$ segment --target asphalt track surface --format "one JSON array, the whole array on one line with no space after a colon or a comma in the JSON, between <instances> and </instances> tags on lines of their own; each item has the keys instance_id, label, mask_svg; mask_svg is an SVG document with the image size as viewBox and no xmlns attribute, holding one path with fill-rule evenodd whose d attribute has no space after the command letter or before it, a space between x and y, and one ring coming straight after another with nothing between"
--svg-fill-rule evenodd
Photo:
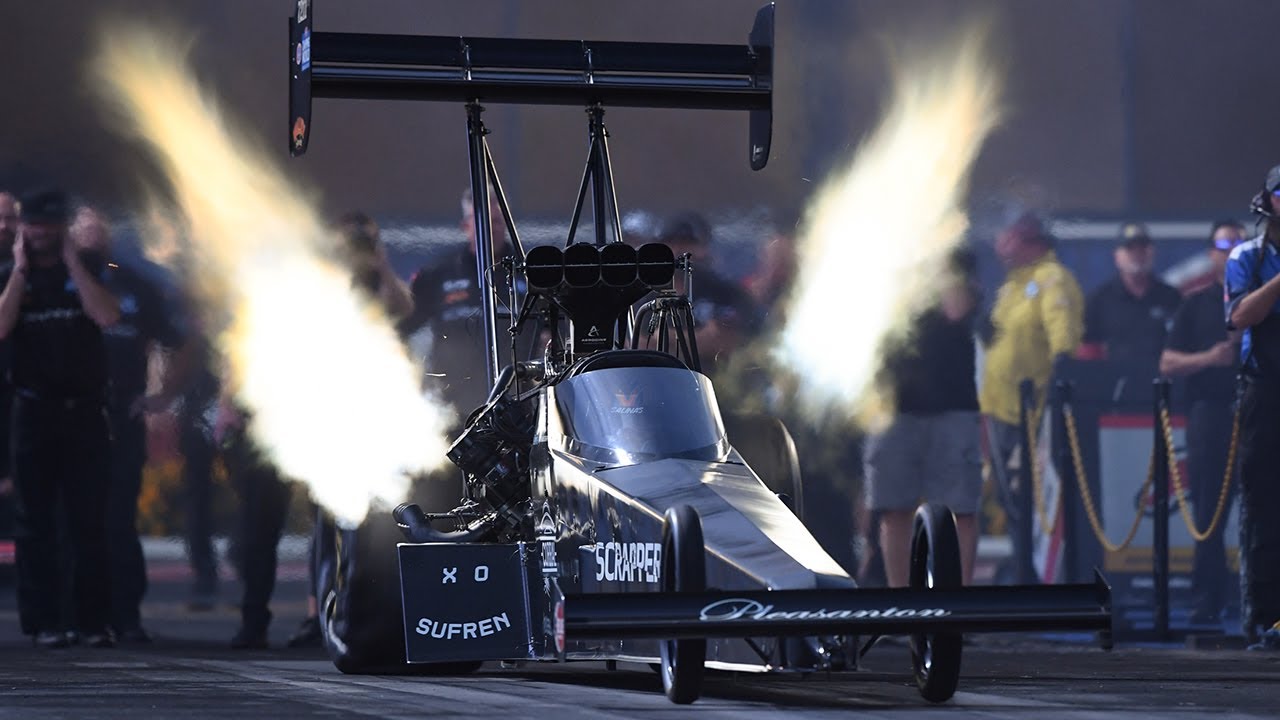
<instances>
[{"instance_id":1,"label":"asphalt track surface","mask_svg":"<svg viewBox=\"0 0 1280 720\"><path fill-rule=\"evenodd\" d=\"M158 638L152 646L38 651L18 633L11 588L0 588L0 719L75 718L165 719L508 717L569 719L610 717L701 718L904 718L933 717L1034 718L1272 718L1280 716L1280 654L1125 647L1108 653L1086 645L1055 643L1039 638L996 636L977 638L966 649L960 691L952 702L934 707L919 698L909 674L908 649L900 644L874 648L860 673L803 677L710 673L701 699L692 706L672 706L661 693L658 677L645 666L623 665L611 672L601 664L486 666L478 673L464 677L342 676L319 650L287 650L280 646L303 614L302 582L290 579L278 588L271 651L233 651L225 646L238 617L228 602L210 612L190 612L183 601L185 582L182 572L156 566L145 620ZM222 599L232 601L237 589L228 582Z\"/></svg>"}]
</instances>

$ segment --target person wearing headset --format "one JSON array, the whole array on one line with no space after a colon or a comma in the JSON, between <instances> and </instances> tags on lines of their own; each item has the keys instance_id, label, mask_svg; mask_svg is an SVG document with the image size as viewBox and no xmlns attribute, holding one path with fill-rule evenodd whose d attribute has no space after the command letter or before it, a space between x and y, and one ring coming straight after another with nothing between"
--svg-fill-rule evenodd
<instances>
[{"instance_id":1,"label":"person wearing headset","mask_svg":"<svg viewBox=\"0 0 1280 720\"><path fill-rule=\"evenodd\" d=\"M1243 630L1253 650L1280 651L1280 524L1273 519L1280 510L1280 420L1280 221L1275 205L1280 198L1280 165L1268 171L1262 190L1253 200L1252 210L1266 219L1262 234L1235 247L1227 260L1224 279L1225 313L1228 330L1241 332L1240 432L1239 439L1241 508L1240 515L1240 545Z\"/></svg>"}]
</instances>

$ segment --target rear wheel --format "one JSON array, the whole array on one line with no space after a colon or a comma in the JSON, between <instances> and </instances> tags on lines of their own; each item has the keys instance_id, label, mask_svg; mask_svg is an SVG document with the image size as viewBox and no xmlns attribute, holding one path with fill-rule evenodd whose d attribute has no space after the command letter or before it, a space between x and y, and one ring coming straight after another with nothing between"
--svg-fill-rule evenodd
<instances>
[{"instance_id":1,"label":"rear wheel","mask_svg":"<svg viewBox=\"0 0 1280 720\"><path fill-rule=\"evenodd\" d=\"M664 519L661 552L661 587L664 592L700 592L706 589L705 548L700 520L695 510L688 506L679 506L667 510ZM703 677L706 648L706 639L680 639L660 641L661 663L659 668L666 696L675 704L688 704L693 702L699 697Z\"/></svg>"},{"instance_id":2,"label":"rear wheel","mask_svg":"<svg viewBox=\"0 0 1280 720\"><path fill-rule=\"evenodd\" d=\"M767 415L749 414L738 415L728 414L723 417L728 439L749 466L772 492L778 495L799 518L803 520L804 500L803 487L797 450L792 436L781 420Z\"/></svg>"},{"instance_id":3,"label":"rear wheel","mask_svg":"<svg viewBox=\"0 0 1280 720\"><path fill-rule=\"evenodd\" d=\"M937 504L924 504L918 508L914 520L910 563L910 587L919 590L959 588L962 584L959 544L953 515L947 507ZM962 635L958 633L913 634L911 641L913 671L921 696L932 702L943 702L953 697L958 684L962 652Z\"/></svg>"}]
</instances>

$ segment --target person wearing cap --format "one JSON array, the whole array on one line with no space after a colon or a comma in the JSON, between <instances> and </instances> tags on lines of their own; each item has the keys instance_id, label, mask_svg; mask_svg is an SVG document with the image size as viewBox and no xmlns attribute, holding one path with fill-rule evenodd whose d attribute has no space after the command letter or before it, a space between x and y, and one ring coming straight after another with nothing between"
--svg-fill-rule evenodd
<instances>
[{"instance_id":1,"label":"person wearing cap","mask_svg":"<svg viewBox=\"0 0 1280 720\"><path fill-rule=\"evenodd\" d=\"M1037 416L1043 405L1055 365L1076 351L1083 333L1083 296L1077 281L1059 261L1052 248L1053 240L1038 218L1025 214L997 235L994 251L1007 270L1006 279L998 290L986 330L985 356L979 393L980 408L986 419L993 462L1005 468L1024 439L1020 426L1020 384L1025 378L1033 381ZM1012 573L1017 583L1035 582L1036 576L1029 541L1032 518L1019 511L1027 493L1033 492L1029 483L1010 470L1000 494L1013 544Z\"/></svg>"},{"instance_id":2,"label":"person wearing cap","mask_svg":"<svg viewBox=\"0 0 1280 720\"><path fill-rule=\"evenodd\" d=\"M1239 351L1223 324L1224 296L1222 281L1230 252L1245 239L1245 228L1236 221L1219 221L1211 230L1208 254L1213 270L1213 283L1187 297L1176 312L1159 364L1160 374L1170 377L1185 377L1188 412L1187 441L1190 493L1197 526L1202 529L1209 526L1216 508L1224 477L1231 438L1234 391ZM1229 598L1229 583L1223 535L1220 527L1209 538L1195 544L1192 574L1193 625L1218 625ZM1235 493L1236 485L1232 480L1230 489Z\"/></svg>"},{"instance_id":3,"label":"person wearing cap","mask_svg":"<svg viewBox=\"0 0 1280 720\"><path fill-rule=\"evenodd\" d=\"M1120 366L1143 385L1155 376L1158 362L1172 318L1181 302L1181 297L1178 291L1154 276L1153 269L1155 255L1154 244L1145 227L1137 223L1129 223L1122 228L1113 254L1117 275L1092 293L1086 304L1084 348L1082 358L1105 359Z\"/></svg>"},{"instance_id":4,"label":"person wearing cap","mask_svg":"<svg viewBox=\"0 0 1280 720\"><path fill-rule=\"evenodd\" d=\"M120 301L121 321L104 330L110 382L107 405L112 437L112 484L108 504L107 533L111 578L111 624L118 641L129 643L150 643L150 634L142 627L140 606L147 589L146 565L136 526L137 511L147 453L146 415L166 411L177 399L176 373L165 373L163 386L152 396L147 393L149 362L154 351L178 352L186 343L177 317L173 314L171 298L161 285L162 270L158 267L116 261L109 223L101 213L87 206L76 211L69 234L75 245L96 264L105 267L104 282Z\"/></svg>"},{"instance_id":5,"label":"person wearing cap","mask_svg":"<svg viewBox=\"0 0 1280 720\"><path fill-rule=\"evenodd\" d=\"M1280 399L1280 212L1280 165L1269 170L1260 193L1254 197L1252 210L1267 219L1262 234L1233 248L1227 260L1225 270L1225 317L1229 331L1241 332L1240 419L1239 439L1241 598L1243 631L1252 644L1250 649L1280 651L1280 523L1276 519L1280 512Z\"/></svg>"},{"instance_id":6,"label":"person wearing cap","mask_svg":"<svg viewBox=\"0 0 1280 720\"><path fill-rule=\"evenodd\" d=\"M13 261L0 270L0 339L10 340L12 352L11 378L15 394L12 415L12 467L17 499L18 604L21 628L39 647L66 647L72 629L91 647L114 646L109 627L110 597L105 522L110 480L110 438L105 410L108 370L103 330L120 321L120 303L102 283L102 268L68 238L69 205L65 194L49 191L23 198ZM69 590L74 606L74 627L68 627L61 616L65 595L58 548L61 535L69 538L74 569Z\"/></svg>"}]
</instances>

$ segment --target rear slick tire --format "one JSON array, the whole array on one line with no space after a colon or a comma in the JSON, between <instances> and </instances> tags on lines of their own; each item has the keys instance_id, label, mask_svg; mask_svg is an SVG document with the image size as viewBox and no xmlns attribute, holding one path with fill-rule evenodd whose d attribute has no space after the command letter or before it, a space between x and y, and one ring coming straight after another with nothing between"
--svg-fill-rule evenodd
<instances>
[{"instance_id":1,"label":"rear slick tire","mask_svg":"<svg viewBox=\"0 0 1280 720\"><path fill-rule=\"evenodd\" d=\"M682 505L667 510L664 517L661 551L661 586L663 592L700 592L706 589L705 547L700 519L693 507ZM679 639L660 641L661 662L659 668L665 694L671 702L678 704L690 704L699 698L703 679L707 644L705 639Z\"/></svg>"},{"instance_id":2,"label":"rear slick tire","mask_svg":"<svg viewBox=\"0 0 1280 720\"><path fill-rule=\"evenodd\" d=\"M914 518L910 562L910 588L917 590L949 589L962 587L962 572L958 538L954 518L950 510L944 505L928 503L918 507ZM929 702L940 703L952 698L957 689L962 657L962 637L961 633L949 632L911 635L912 670L920 693Z\"/></svg>"}]
</instances>

